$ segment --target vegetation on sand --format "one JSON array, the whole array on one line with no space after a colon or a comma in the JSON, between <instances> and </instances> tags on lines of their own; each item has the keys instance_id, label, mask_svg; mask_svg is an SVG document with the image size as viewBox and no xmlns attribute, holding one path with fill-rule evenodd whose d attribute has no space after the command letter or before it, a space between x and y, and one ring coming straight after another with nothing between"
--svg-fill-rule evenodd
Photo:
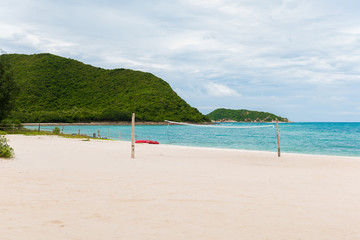
<instances>
[{"instance_id":1,"label":"vegetation on sand","mask_svg":"<svg viewBox=\"0 0 360 240\"><path fill-rule=\"evenodd\" d=\"M5 137L6 136L0 135L0 157L3 158L10 158L14 155L14 151L13 148L12 148L8 145L7 140Z\"/></svg>"},{"instance_id":2,"label":"vegetation on sand","mask_svg":"<svg viewBox=\"0 0 360 240\"><path fill-rule=\"evenodd\" d=\"M55 127L52 131L52 133L56 134L60 134L60 128L59 127Z\"/></svg>"}]
</instances>

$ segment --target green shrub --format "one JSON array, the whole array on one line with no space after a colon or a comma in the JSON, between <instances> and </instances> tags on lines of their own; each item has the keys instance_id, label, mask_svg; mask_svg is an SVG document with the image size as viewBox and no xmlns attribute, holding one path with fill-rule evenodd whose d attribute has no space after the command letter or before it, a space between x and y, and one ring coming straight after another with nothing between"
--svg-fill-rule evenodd
<instances>
[{"instance_id":1,"label":"green shrub","mask_svg":"<svg viewBox=\"0 0 360 240\"><path fill-rule=\"evenodd\" d=\"M55 134L60 134L60 128L58 127L56 127L51 131Z\"/></svg>"},{"instance_id":2,"label":"green shrub","mask_svg":"<svg viewBox=\"0 0 360 240\"><path fill-rule=\"evenodd\" d=\"M0 130L11 132L10 131L18 130L22 128L23 128L23 126L20 121L16 120L7 119L0 121ZM0 135L4 135L5 134L0 134Z\"/></svg>"},{"instance_id":3,"label":"green shrub","mask_svg":"<svg viewBox=\"0 0 360 240\"><path fill-rule=\"evenodd\" d=\"M6 136L0 136L0 157L6 158L10 158L14 155L14 151L13 148L12 148L8 145L7 140L5 137Z\"/></svg>"},{"instance_id":4,"label":"green shrub","mask_svg":"<svg viewBox=\"0 0 360 240\"><path fill-rule=\"evenodd\" d=\"M112 108L108 108L103 111L101 118L101 120L108 121L131 121L131 119L132 115L128 112L119 110L119 109Z\"/></svg>"}]
</instances>

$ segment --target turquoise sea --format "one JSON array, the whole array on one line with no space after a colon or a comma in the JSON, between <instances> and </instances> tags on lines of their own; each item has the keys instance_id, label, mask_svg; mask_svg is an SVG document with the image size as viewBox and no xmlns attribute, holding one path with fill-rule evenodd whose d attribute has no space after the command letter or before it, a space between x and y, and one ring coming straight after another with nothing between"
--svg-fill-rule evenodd
<instances>
[{"instance_id":1,"label":"turquoise sea","mask_svg":"<svg viewBox=\"0 0 360 240\"><path fill-rule=\"evenodd\" d=\"M254 150L277 152L276 126L272 123L222 123L212 127L204 127L181 125L136 125L135 131L136 139L154 140L164 144L219 148ZM279 123L279 127L281 152L290 153L312 154L346 156L355 156L360 157L360 122L352 123L324 122L318 122L310 123ZM131 141L131 126L121 126L97 125L81 126L73 125L71 126L59 126L64 133L79 133L91 136L100 131L101 137L119 140ZM41 130L52 130L55 126L41 126ZM37 126L29 127L26 128L37 129Z\"/></svg>"}]
</instances>

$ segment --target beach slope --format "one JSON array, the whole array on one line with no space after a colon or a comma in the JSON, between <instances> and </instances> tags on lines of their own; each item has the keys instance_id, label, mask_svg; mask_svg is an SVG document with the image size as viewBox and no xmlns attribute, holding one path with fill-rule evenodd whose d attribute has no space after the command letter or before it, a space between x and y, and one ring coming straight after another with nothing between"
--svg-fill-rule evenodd
<instances>
[{"instance_id":1,"label":"beach slope","mask_svg":"<svg viewBox=\"0 0 360 240\"><path fill-rule=\"evenodd\" d=\"M285 154L279 159L276 153L232 150L197 148L163 145L136 145L136 158L130 159L130 142L68 139L51 136L34 136L8 135L9 143L15 150L16 157L11 160L0 160L0 235L2 240L51 240L146 239L168 240L173 239L207 239L276 240L283 239L330 240L337 239L360 240L360 158Z\"/></svg>"}]
</instances>

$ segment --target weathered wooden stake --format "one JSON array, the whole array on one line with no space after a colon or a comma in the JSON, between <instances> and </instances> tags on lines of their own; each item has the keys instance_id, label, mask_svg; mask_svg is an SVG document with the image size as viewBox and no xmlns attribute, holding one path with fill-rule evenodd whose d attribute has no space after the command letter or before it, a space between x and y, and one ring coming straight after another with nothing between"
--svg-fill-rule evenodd
<instances>
[{"instance_id":1,"label":"weathered wooden stake","mask_svg":"<svg viewBox=\"0 0 360 240\"><path fill-rule=\"evenodd\" d=\"M100 131L99 129L98 132L98 138L101 138Z\"/></svg>"},{"instance_id":2,"label":"weathered wooden stake","mask_svg":"<svg viewBox=\"0 0 360 240\"><path fill-rule=\"evenodd\" d=\"M80 135L80 129L78 129L78 135Z\"/></svg>"},{"instance_id":3,"label":"weathered wooden stake","mask_svg":"<svg viewBox=\"0 0 360 240\"><path fill-rule=\"evenodd\" d=\"M40 131L40 124L39 122L38 131L39 133Z\"/></svg>"},{"instance_id":4,"label":"weathered wooden stake","mask_svg":"<svg viewBox=\"0 0 360 240\"><path fill-rule=\"evenodd\" d=\"M276 119L276 124L277 132L277 136L278 150L278 157L280 157L280 145L279 134L278 119Z\"/></svg>"},{"instance_id":5,"label":"weathered wooden stake","mask_svg":"<svg viewBox=\"0 0 360 240\"><path fill-rule=\"evenodd\" d=\"M132 134L131 149L131 158L134 158L135 156L135 140L134 142L135 138L135 113L133 113L132 116Z\"/></svg>"}]
</instances>

